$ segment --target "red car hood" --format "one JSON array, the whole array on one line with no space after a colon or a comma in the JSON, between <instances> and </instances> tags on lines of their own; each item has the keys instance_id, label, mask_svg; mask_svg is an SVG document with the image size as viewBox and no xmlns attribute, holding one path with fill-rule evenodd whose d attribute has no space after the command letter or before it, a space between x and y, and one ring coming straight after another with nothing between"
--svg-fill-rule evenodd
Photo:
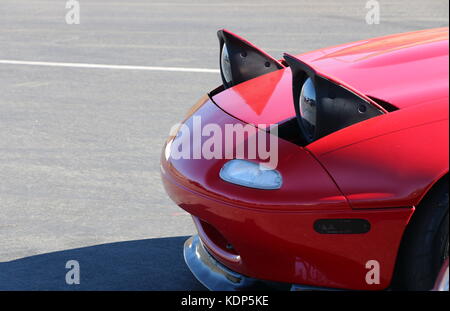
<instances>
[{"instance_id":1,"label":"red car hood","mask_svg":"<svg viewBox=\"0 0 450 311\"><path fill-rule=\"evenodd\" d=\"M314 68L320 73L337 81L341 81L362 93L387 102L401 109L425 102L448 98L448 70L449 62L448 27L393 35L356 42L323 49L299 55L297 57ZM216 95L212 98L216 104L230 114L248 123L257 124L266 124L277 123L295 116L292 98L291 71L287 68L270 73L240 84Z\"/></svg>"}]
</instances>

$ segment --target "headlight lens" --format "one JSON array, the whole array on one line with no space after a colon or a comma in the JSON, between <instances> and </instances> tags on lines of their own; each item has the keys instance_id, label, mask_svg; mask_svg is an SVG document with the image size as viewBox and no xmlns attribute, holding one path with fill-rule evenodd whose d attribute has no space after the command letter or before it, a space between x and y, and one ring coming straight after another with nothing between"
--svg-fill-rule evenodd
<instances>
[{"instance_id":1,"label":"headlight lens","mask_svg":"<svg viewBox=\"0 0 450 311\"><path fill-rule=\"evenodd\" d=\"M220 172L220 177L225 181L235 184L247 187L267 190L278 189L282 186L282 178L280 173L276 170L265 168L260 164L244 160L234 159L224 164Z\"/></svg>"},{"instance_id":2,"label":"headlight lens","mask_svg":"<svg viewBox=\"0 0 450 311\"><path fill-rule=\"evenodd\" d=\"M221 59L221 70L223 77L227 84L231 84L232 80L231 66L229 57L228 50L226 44L224 44L222 48Z\"/></svg>"},{"instance_id":3,"label":"headlight lens","mask_svg":"<svg viewBox=\"0 0 450 311\"><path fill-rule=\"evenodd\" d=\"M314 140L316 125L316 113L317 109L316 102L316 94L313 82L309 77L304 83L300 94L299 107L304 133L307 139L310 141Z\"/></svg>"}]
</instances>

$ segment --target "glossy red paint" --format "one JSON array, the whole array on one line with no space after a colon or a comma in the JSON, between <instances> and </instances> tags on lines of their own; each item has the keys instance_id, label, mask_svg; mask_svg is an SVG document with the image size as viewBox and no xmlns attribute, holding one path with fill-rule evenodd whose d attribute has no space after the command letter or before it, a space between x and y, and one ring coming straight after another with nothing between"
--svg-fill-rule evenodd
<instances>
[{"instance_id":1,"label":"glossy red paint","mask_svg":"<svg viewBox=\"0 0 450 311\"><path fill-rule=\"evenodd\" d=\"M295 116L295 111L292 96L292 83L291 70L288 68L284 70L279 70L256 78L242 83L224 91L214 96L213 101L220 107L231 115L247 123L258 125L263 128L268 124L275 124L291 118Z\"/></svg>"},{"instance_id":2,"label":"glossy red paint","mask_svg":"<svg viewBox=\"0 0 450 311\"><path fill-rule=\"evenodd\" d=\"M430 187L440 178L448 172L449 146L448 99L415 106L368 120L332 134L311 144L307 147L327 169L349 201L352 208L374 208L412 206L417 206Z\"/></svg>"},{"instance_id":3,"label":"glossy red paint","mask_svg":"<svg viewBox=\"0 0 450 311\"><path fill-rule=\"evenodd\" d=\"M194 159L192 154L188 160L183 159L175 160L171 158L162 162L170 167L170 171L179 184L189 189L193 189L200 194L231 204L237 201L242 207L275 210L335 210L350 209L346 200L325 170L323 170L319 162L304 149L284 140L278 140L279 156L277 169L283 176L283 189L269 191L243 187L226 182L219 178L220 169L228 161L225 157L232 158L224 153L221 159ZM194 115L186 120L184 124L193 129L193 116L201 116L202 124L214 123L220 126L223 133L225 124L245 124L225 113L208 99L204 105L197 110ZM192 137L181 135L178 139L191 141ZM264 162L261 158L255 158L255 162ZM202 145L208 137L203 137ZM225 146L224 137L221 145Z\"/></svg>"},{"instance_id":4,"label":"glossy red paint","mask_svg":"<svg viewBox=\"0 0 450 311\"><path fill-rule=\"evenodd\" d=\"M399 109L340 130L303 147L278 139L279 157L277 169L283 177L283 186L277 190L262 190L247 188L228 183L219 178L219 171L227 159L185 159L175 160L169 156L170 152L163 152L161 160L162 179L167 193L180 207L217 230L218 243L200 227L205 245L213 256L223 264L236 272L255 278L306 285L363 290L385 289L390 285L401 238L415 207L435 182L448 172L449 147L448 142L448 29L437 29L362 41L304 54L298 57L323 75L351 87L359 92L390 102ZM292 98L290 69L286 68L248 81L213 96L212 100L204 98L184 123L192 130L194 116L201 116L203 123L216 123L223 129L226 124L259 124L278 123L295 116ZM367 234L335 235L322 235L314 231L313 223L320 218L363 218L371 222L371 230ZM364 280L367 272L365 265L368 260L377 260L381 266L381 284L370 285ZM224 239L233 245L236 254L230 254L221 246ZM176 138L192 141L191 136L183 136ZM244 145L245 139L234 143ZM172 136L168 141L169 146L174 141Z\"/></svg>"},{"instance_id":5,"label":"glossy red paint","mask_svg":"<svg viewBox=\"0 0 450 311\"><path fill-rule=\"evenodd\" d=\"M264 211L259 209L243 208L238 200L233 205L209 198L182 186L165 175L164 182L166 191L177 204L188 212L200 218L204 219L222 233L238 252L241 260L237 262L226 259L209 247L210 252L224 265L241 274L260 279L323 287L363 290L380 290L389 286L393 271L398 248L403 231L413 210L406 208L365 211L353 211L345 209L341 211L310 211L302 212ZM322 218L364 218L370 222L373 228L368 234L342 235L321 235L314 231L313 225L316 220ZM370 260L376 260L381 264L380 284L368 285L364 279L368 270L365 265Z\"/></svg>"},{"instance_id":6,"label":"glossy red paint","mask_svg":"<svg viewBox=\"0 0 450 311\"><path fill-rule=\"evenodd\" d=\"M376 290L385 288L389 285L394 267L398 247L404 229L413 211L412 208L385 209L357 211L350 209L346 200L322 166L303 148L280 139L280 159L277 169L283 176L283 185L281 189L268 191L247 188L227 183L218 178L219 170L227 160L196 160L167 158L164 152L161 160L163 181L166 191L177 204L191 214L214 226L234 247L238 253L240 261L226 260L225 250L217 251L218 246L208 239L203 241L215 258L231 269L245 275L268 280L327 287ZM343 235L321 235L314 231L313 225L316 220L323 218L361 218L369 220L373 227L368 234ZM214 120L222 126L241 122L225 113L208 100L193 116L201 115L205 123ZM383 268L381 272L381 283L377 285L369 285L365 282L366 262L374 259L379 261ZM186 124L192 128L192 117L186 120Z\"/></svg>"},{"instance_id":7,"label":"glossy red paint","mask_svg":"<svg viewBox=\"0 0 450 311\"><path fill-rule=\"evenodd\" d=\"M329 76L345 82L361 92L367 95L384 100L402 109L410 106L443 98L448 97L449 58L448 53L449 47L448 34L448 28L434 29L394 35L351 43L332 48L324 49L301 55L300 58L321 72Z\"/></svg>"}]
</instances>

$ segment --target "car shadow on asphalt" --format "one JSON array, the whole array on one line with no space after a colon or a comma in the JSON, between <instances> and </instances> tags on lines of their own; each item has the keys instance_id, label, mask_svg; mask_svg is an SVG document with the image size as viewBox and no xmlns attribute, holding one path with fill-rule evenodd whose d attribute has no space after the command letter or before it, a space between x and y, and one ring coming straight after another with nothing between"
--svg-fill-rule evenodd
<instances>
[{"instance_id":1,"label":"car shadow on asphalt","mask_svg":"<svg viewBox=\"0 0 450 311\"><path fill-rule=\"evenodd\" d=\"M119 242L92 246L55 252L37 255L0 263L0 290L206 290L195 278L184 263L182 251L183 244L187 236L178 237L160 238ZM70 260L78 260L80 268L80 284L68 285L65 280L66 274L70 269L66 269L66 262Z\"/></svg>"}]
</instances>

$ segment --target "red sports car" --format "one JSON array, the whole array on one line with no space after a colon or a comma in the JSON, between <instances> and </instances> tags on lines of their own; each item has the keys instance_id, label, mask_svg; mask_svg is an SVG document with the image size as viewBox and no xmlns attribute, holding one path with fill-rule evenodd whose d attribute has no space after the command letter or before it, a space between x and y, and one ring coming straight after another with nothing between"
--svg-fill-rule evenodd
<instances>
[{"instance_id":1,"label":"red sports car","mask_svg":"<svg viewBox=\"0 0 450 311\"><path fill-rule=\"evenodd\" d=\"M223 84L206 95L195 105L167 140L161 158L162 179L167 192L175 203L192 215L198 234L186 241L184 248L185 261L197 279L211 290L279 289L304 290L336 289L357 290L431 290L449 253L448 194L449 172L449 63L448 27L370 39L332 47L294 56L286 54L282 60L275 59L242 38L226 30L219 30L221 73Z\"/></svg>"}]
</instances>

